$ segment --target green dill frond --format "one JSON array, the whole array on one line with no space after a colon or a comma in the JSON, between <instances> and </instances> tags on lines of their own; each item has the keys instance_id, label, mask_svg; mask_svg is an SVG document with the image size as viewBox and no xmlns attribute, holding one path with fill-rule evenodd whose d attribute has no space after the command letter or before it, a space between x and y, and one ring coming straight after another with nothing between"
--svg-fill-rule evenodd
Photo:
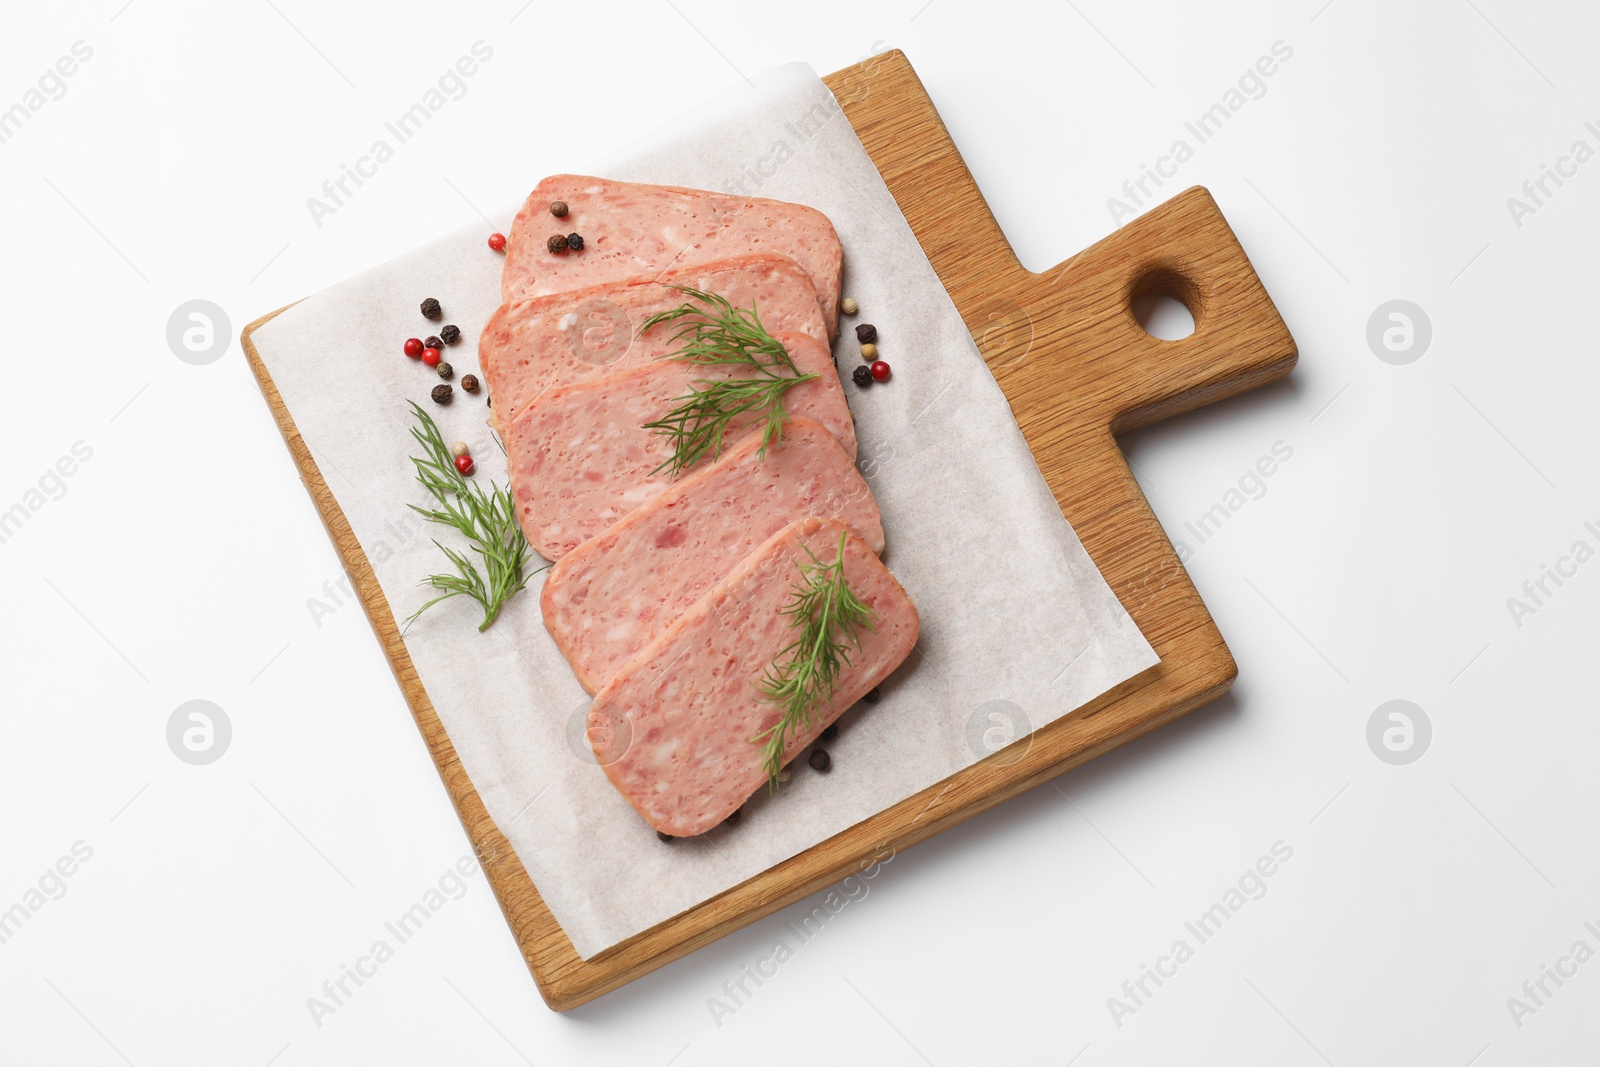
<instances>
[{"instance_id":1,"label":"green dill frond","mask_svg":"<svg viewBox=\"0 0 1600 1067\"><path fill-rule=\"evenodd\" d=\"M728 430L735 421L749 416L762 421L761 455L781 440L787 417L782 402L789 389L817 378L817 374L801 374L786 350L761 324L756 307L738 309L722 296L683 286L671 286L694 301L649 317L640 328L640 335L665 324L679 323L671 338L678 346L664 358L710 365L729 365L749 368L753 374L725 379L696 379L690 391L674 399L676 406L664 417L644 426L667 436L672 442L672 455L651 472L666 470L674 477L707 456L720 457Z\"/></svg>"},{"instance_id":2,"label":"green dill frond","mask_svg":"<svg viewBox=\"0 0 1600 1067\"><path fill-rule=\"evenodd\" d=\"M515 502L511 490L490 482L488 488L469 480L455 467L455 460L432 417L414 401L410 403L419 423L409 430L424 454L410 457L419 481L436 503L434 507L408 505L427 520L457 530L469 543L472 556L435 540L435 544L455 568L455 573L429 575L421 583L441 592L406 619L406 629L431 606L456 596L467 596L479 604L485 614L479 632L493 624L504 602L524 588L529 575L524 572L532 552L516 518Z\"/></svg>"},{"instance_id":3,"label":"green dill frond","mask_svg":"<svg viewBox=\"0 0 1600 1067\"><path fill-rule=\"evenodd\" d=\"M800 562L801 576L783 613L798 632L794 641L781 650L757 685L762 702L782 705L783 713L778 722L751 742L764 744L764 764L769 780L769 790L775 790L789 738L809 730L817 712L832 699L840 671L849 664L851 649L860 650L860 628L872 629L873 610L851 589L844 575L844 553L848 532L842 530L835 559L825 565L806 547L810 563Z\"/></svg>"}]
</instances>

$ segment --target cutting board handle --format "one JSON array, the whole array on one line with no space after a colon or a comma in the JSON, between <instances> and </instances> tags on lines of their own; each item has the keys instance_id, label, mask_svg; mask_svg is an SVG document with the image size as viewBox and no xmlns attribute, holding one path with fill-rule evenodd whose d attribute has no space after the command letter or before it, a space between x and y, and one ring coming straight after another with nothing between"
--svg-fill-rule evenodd
<instances>
[{"instance_id":1,"label":"cutting board handle","mask_svg":"<svg viewBox=\"0 0 1600 1067\"><path fill-rule=\"evenodd\" d=\"M1251 389L1286 374L1298 358L1295 342L1209 191L1194 186L1068 260L1014 288L1015 298L974 322L979 348L1016 408L1029 410L1028 423L1103 427L1118 433ZM1147 334L1134 317L1131 301L1146 294L1168 295L1185 304L1195 321L1194 333L1180 340L1162 340ZM1053 397L1029 396L1023 405L1016 402L1033 382L1049 382Z\"/></svg>"},{"instance_id":2,"label":"cutting board handle","mask_svg":"<svg viewBox=\"0 0 1600 1067\"><path fill-rule=\"evenodd\" d=\"M1296 344L1209 191L1192 186L1056 267L1034 275L1020 264L905 55L891 49L827 79L1008 398L1037 457L1066 435L1119 433L1263 385L1288 373L1296 361ZM1132 315L1131 299L1154 292L1182 300L1196 320L1193 335L1166 342L1147 334Z\"/></svg>"}]
</instances>

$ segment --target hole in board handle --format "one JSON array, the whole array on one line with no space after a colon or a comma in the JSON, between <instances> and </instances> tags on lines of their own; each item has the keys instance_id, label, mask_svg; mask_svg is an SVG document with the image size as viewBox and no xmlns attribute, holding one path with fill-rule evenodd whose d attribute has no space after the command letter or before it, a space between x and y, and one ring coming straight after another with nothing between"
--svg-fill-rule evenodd
<instances>
[{"instance_id":1,"label":"hole in board handle","mask_svg":"<svg viewBox=\"0 0 1600 1067\"><path fill-rule=\"evenodd\" d=\"M1154 338L1164 341L1178 341L1190 336L1198 329L1200 303L1198 290L1194 284L1176 271L1164 268L1146 272L1134 282L1129 293L1129 311L1141 329Z\"/></svg>"}]
</instances>

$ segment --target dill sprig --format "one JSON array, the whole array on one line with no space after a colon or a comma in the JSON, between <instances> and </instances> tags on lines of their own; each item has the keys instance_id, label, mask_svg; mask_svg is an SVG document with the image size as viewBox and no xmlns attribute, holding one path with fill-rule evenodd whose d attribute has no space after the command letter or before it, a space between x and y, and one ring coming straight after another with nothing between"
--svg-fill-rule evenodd
<instances>
[{"instance_id":1,"label":"dill sprig","mask_svg":"<svg viewBox=\"0 0 1600 1067\"><path fill-rule=\"evenodd\" d=\"M480 633L494 622L504 602L525 587L527 579L524 570L532 551L517 521L513 493L490 482L487 491L478 483L471 482L456 468L454 458L430 415L412 400L411 406L420 424L409 431L421 447L424 455L410 457L417 471L417 479L438 504L435 508L407 505L429 521L455 529L470 542L470 549L482 564L482 573L468 554L433 540L457 571L452 574L434 574L422 579L422 584L441 591L406 620L406 628L433 605L456 596L466 596L477 602L484 612Z\"/></svg>"},{"instance_id":2,"label":"dill sprig","mask_svg":"<svg viewBox=\"0 0 1600 1067\"><path fill-rule=\"evenodd\" d=\"M696 379L691 390L675 399L677 406L664 418L644 425L672 440L673 454L651 472L666 470L674 477L708 455L720 456L728 429L735 420L750 415L764 422L759 452L764 458L767 447L781 441L786 418L782 400L789 389L818 377L814 373L801 374L784 347L762 327L754 304L748 309L736 308L723 296L688 287L672 285L695 301L651 316L640 328L640 335L660 324L682 322L672 339L678 343L678 349L663 357L708 365L731 365L752 369L754 374L724 379Z\"/></svg>"},{"instance_id":3,"label":"dill sprig","mask_svg":"<svg viewBox=\"0 0 1600 1067\"><path fill-rule=\"evenodd\" d=\"M850 587L844 575L844 553L848 531L841 532L835 561L825 565L806 547L811 563L798 563L803 577L795 587L789 604L781 613L790 616L791 625L800 631L794 642L782 649L757 685L763 703L782 704L784 713L776 724L750 741L764 744L764 762L770 791L776 790L788 739L809 729L817 711L832 698L841 669L849 664L851 648L860 649L859 627L871 630L873 611Z\"/></svg>"}]
</instances>

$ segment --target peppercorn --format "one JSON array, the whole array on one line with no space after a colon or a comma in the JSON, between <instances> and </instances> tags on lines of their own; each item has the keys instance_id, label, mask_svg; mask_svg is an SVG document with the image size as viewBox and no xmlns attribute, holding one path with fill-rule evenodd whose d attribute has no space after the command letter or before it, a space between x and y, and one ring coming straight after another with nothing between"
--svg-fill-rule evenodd
<instances>
[{"instance_id":1,"label":"peppercorn","mask_svg":"<svg viewBox=\"0 0 1600 1067\"><path fill-rule=\"evenodd\" d=\"M871 342L861 345L860 354L862 359L869 362L877 359L878 351L876 345Z\"/></svg>"},{"instance_id":2,"label":"peppercorn","mask_svg":"<svg viewBox=\"0 0 1600 1067\"><path fill-rule=\"evenodd\" d=\"M436 321L441 317L442 313L441 305L437 299L430 297L421 302L420 309L424 317L432 321Z\"/></svg>"},{"instance_id":3,"label":"peppercorn","mask_svg":"<svg viewBox=\"0 0 1600 1067\"><path fill-rule=\"evenodd\" d=\"M420 358L425 365L432 367L437 367L442 357L442 353L438 348L432 347L425 347Z\"/></svg>"},{"instance_id":4,"label":"peppercorn","mask_svg":"<svg viewBox=\"0 0 1600 1067\"><path fill-rule=\"evenodd\" d=\"M676 838L663 832L664 831L656 830L656 835L660 841L667 843L673 842Z\"/></svg>"},{"instance_id":5,"label":"peppercorn","mask_svg":"<svg viewBox=\"0 0 1600 1067\"><path fill-rule=\"evenodd\" d=\"M864 364L855 368L852 374L852 380L858 387L865 388L869 386L873 383L873 378L869 367Z\"/></svg>"},{"instance_id":6,"label":"peppercorn","mask_svg":"<svg viewBox=\"0 0 1600 1067\"><path fill-rule=\"evenodd\" d=\"M469 476L473 473L475 465L473 458L469 455L463 454L455 457L454 461L456 468L462 475Z\"/></svg>"},{"instance_id":7,"label":"peppercorn","mask_svg":"<svg viewBox=\"0 0 1600 1067\"><path fill-rule=\"evenodd\" d=\"M565 235L559 234L555 234L548 239L547 246L548 250L552 253L560 253L565 252L568 248L568 239Z\"/></svg>"},{"instance_id":8,"label":"peppercorn","mask_svg":"<svg viewBox=\"0 0 1600 1067\"><path fill-rule=\"evenodd\" d=\"M467 374L462 377L460 381L460 385L463 390L469 393L477 393L479 386L479 381L475 375Z\"/></svg>"},{"instance_id":9,"label":"peppercorn","mask_svg":"<svg viewBox=\"0 0 1600 1067\"><path fill-rule=\"evenodd\" d=\"M502 234L497 232L491 234L487 240L488 246L494 251L503 251L506 245L506 237Z\"/></svg>"},{"instance_id":10,"label":"peppercorn","mask_svg":"<svg viewBox=\"0 0 1600 1067\"><path fill-rule=\"evenodd\" d=\"M877 339L877 332L875 326L868 323L864 323L856 326L856 333L858 342L863 344L874 343Z\"/></svg>"},{"instance_id":11,"label":"peppercorn","mask_svg":"<svg viewBox=\"0 0 1600 1067\"><path fill-rule=\"evenodd\" d=\"M576 233L567 234L567 239L568 247L574 251L581 251L584 246L584 240L582 236Z\"/></svg>"},{"instance_id":12,"label":"peppercorn","mask_svg":"<svg viewBox=\"0 0 1600 1067\"><path fill-rule=\"evenodd\" d=\"M808 760L810 766L820 772L827 772L831 766L831 759L827 751L822 749L814 749L811 753Z\"/></svg>"},{"instance_id":13,"label":"peppercorn","mask_svg":"<svg viewBox=\"0 0 1600 1067\"><path fill-rule=\"evenodd\" d=\"M436 335L430 335L424 342L425 347L429 348L440 349L444 348L444 343L440 337Z\"/></svg>"},{"instance_id":14,"label":"peppercorn","mask_svg":"<svg viewBox=\"0 0 1600 1067\"><path fill-rule=\"evenodd\" d=\"M451 386L447 384L441 384L434 387L431 392L431 397L435 403L443 405L451 402L453 391Z\"/></svg>"},{"instance_id":15,"label":"peppercorn","mask_svg":"<svg viewBox=\"0 0 1600 1067\"><path fill-rule=\"evenodd\" d=\"M725 825L732 826L738 824L742 816L742 808L734 810L725 821Z\"/></svg>"},{"instance_id":16,"label":"peppercorn","mask_svg":"<svg viewBox=\"0 0 1600 1067\"><path fill-rule=\"evenodd\" d=\"M415 338L409 338L404 342L403 349L406 356L413 359L420 358L423 352L424 346L422 340Z\"/></svg>"},{"instance_id":17,"label":"peppercorn","mask_svg":"<svg viewBox=\"0 0 1600 1067\"><path fill-rule=\"evenodd\" d=\"M452 455L458 457L469 454L469 447L464 441L457 441L452 444L451 449Z\"/></svg>"},{"instance_id":18,"label":"peppercorn","mask_svg":"<svg viewBox=\"0 0 1600 1067\"><path fill-rule=\"evenodd\" d=\"M441 330L439 335L444 344L453 345L459 341L461 333L460 328L452 324L444 326Z\"/></svg>"},{"instance_id":19,"label":"peppercorn","mask_svg":"<svg viewBox=\"0 0 1600 1067\"><path fill-rule=\"evenodd\" d=\"M866 703L875 704L880 701L880 690L875 687L862 698Z\"/></svg>"},{"instance_id":20,"label":"peppercorn","mask_svg":"<svg viewBox=\"0 0 1600 1067\"><path fill-rule=\"evenodd\" d=\"M568 214L568 205L563 201L559 200L552 202L549 209L552 215L559 218L564 217Z\"/></svg>"},{"instance_id":21,"label":"peppercorn","mask_svg":"<svg viewBox=\"0 0 1600 1067\"><path fill-rule=\"evenodd\" d=\"M819 736L819 740L826 743L831 742L837 738L839 731L838 723L834 723L825 728Z\"/></svg>"},{"instance_id":22,"label":"peppercorn","mask_svg":"<svg viewBox=\"0 0 1600 1067\"><path fill-rule=\"evenodd\" d=\"M846 297L841 302L841 310L844 314L851 315L857 314L859 310L858 302L854 298Z\"/></svg>"},{"instance_id":23,"label":"peppercorn","mask_svg":"<svg viewBox=\"0 0 1600 1067\"><path fill-rule=\"evenodd\" d=\"M436 370L440 378L448 380L453 377L453 368L451 364L447 362L440 362L437 366Z\"/></svg>"},{"instance_id":24,"label":"peppercorn","mask_svg":"<svg viewBox=\"0 0 1600 1067\"><path fill-rule=\"evenodd\" d=\"M886 362L881 360L877 360L870 365L870 373L874 380L881 383L888 381L891 376L891 370L890 365Z\"/></svg>"}]
</instances>

